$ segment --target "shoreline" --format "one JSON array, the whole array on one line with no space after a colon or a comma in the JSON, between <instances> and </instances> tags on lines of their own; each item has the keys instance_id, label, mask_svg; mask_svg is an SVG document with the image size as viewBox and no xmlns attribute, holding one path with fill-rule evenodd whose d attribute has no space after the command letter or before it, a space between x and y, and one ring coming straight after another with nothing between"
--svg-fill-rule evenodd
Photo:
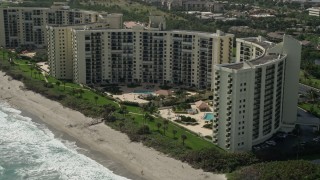
<instances>
[{"instance_id":1,"label":"shoreline","mask_svg":"<svg viewBox=\"0 0 320 180\"><path fill-rule=\"evenodd\" d=\"M95 160L118 175L134 179L178 179L191 180L195 179L199 180L206 179L226 179L225 175L221 174L215 174L198 169L194 169L188 164L172 158L153 149L145 146L140 143L131 142L126 135L107 126L102 123L88 127L84 125L93 119L86 117L79 112L62 106L60 103L50 100L40 95L28 90L21 90L19 86L23 86L22 82L14 80L9 81L8 76L4 76L4 73L0 71L0 78L1 84L0 95L0 99L4 100L14 107L22 111L24 115L34 118L34 121L46 124L47 127L55 133L62 134L61 139L65 139L75 141L78 147L89 150L84 154Z\"/></svg>"},{"instance_id":2,"label":"shoreline","mask_svg":"<svg viewBox=\"0 0 320 180\"><path fill-rule=\"evenodd\" d=\"M79 140L71 136L67 133L53 127L49 124L41 120L41 118L36 115L30 113L21 109L18 109L22 112L21 113L22 116L31 118L33 122L44 125L54 134L55 139L71 142L74 142L75 144L79 149L76 150L77 152L82 154L92 159L105 167L113 172L114 174L134 180L145 180L143 177L138 175L134 174L117 162L109 157L108 157L100 152L95 150L91 148L86 144L83 143Z\"/></svg>"}]
</instances>

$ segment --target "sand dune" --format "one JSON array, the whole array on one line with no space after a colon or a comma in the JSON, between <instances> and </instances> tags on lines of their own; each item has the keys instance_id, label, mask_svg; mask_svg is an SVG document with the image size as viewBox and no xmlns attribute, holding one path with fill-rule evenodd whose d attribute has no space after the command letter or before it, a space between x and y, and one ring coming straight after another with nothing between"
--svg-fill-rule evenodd
<instances>
[{"instance_id":1,"label":"sand dune","mask_svg":"<svg viewBox=\"0 0 320 180\"><path fill-rule=\"evenodd\" d=\"M139 179L180 180L225 179L225 176L211 173L204 172L193 168L187 164L169 157L155 150L144 146L140 143L136 143L130 142L129 138L124 134L114 130L103 124L100 124L89 127L85 125L92 120L78 112L62 106L61 104L29 91L21 90L22 83L14 80L9 81L8 76L4 76L4 72L0 72L0 99L7 101L16 108L36 116L51 127L70 136L79 141L78 146L85 145L95 152L99 152L100 155L95 158L106 158L116 163L118 167L113 167L116 173L133 179ZM104 166L108 167L107 162Z\"/></svg>"}]
</instances>

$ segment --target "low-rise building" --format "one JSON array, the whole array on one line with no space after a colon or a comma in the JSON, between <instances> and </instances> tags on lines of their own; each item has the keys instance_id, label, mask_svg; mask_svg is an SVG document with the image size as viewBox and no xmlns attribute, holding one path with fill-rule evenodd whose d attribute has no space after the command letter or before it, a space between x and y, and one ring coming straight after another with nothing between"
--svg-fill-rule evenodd
<instances>
[{"instance_id":1,"label":"low-rise building","mask_svg":"<svg viewBox=\"0 0 320 180\"><path fill-rule=\"evenodd\" d=\"M307 9L309 13L309 16L315 16L319 17L320 15L320 7L314 7Z\"/></svg>"}]
</instances>

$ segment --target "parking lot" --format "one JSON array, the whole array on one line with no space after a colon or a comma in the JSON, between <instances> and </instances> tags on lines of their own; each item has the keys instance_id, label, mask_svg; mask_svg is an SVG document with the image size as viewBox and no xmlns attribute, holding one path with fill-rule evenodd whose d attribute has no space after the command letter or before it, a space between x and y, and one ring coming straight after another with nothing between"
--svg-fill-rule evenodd
<instances>
[{"instance_id":1,"label":"parking lot","mask_svg":"<svg viewBox=\"0 0 320 180\"><path fill-rule=\"evenodd\" d=\"M298 135L291 133L278 133L276 134L271 138L263 143L257 145L253 147L253 152L260 158L266 160L281 160L291 158L299 158L300 154L304 151L306 144L315 144L320 146L320 136L315 133L314 132L314 128L313 126L305 125L300 125L299 131Z\"/></svg>"}]
</instances>

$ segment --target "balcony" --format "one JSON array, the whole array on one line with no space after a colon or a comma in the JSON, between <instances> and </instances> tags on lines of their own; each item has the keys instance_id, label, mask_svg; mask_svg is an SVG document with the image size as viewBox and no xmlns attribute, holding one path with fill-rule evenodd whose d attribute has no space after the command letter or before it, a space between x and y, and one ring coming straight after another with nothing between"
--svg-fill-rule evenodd
<instances>
[{"instance_id":1,"label":"balcony","mask_svg":"<svg viewBox=\"0 0 320 180\"><path fill-rule=\"evenodd\" d=\"M217 138L213 138L212 142L215 143L219 142L218 141L218 139Z\"/></svg>"},{"instance_id":2,"label":"balcony","mask_svg":"<svg viewBox=\"0 0 320 180\"><path fill-rule=\"evenodd\" d=\"M226 123L227 126L231 126L231 122L230 121Z\"/></svg>"},{"instance_id":3,"label":"balcony","mask_svg":"<svg viewBox=\"0 0 320 180\"><path fill-rule=\"evenodd\" d=\"M225 120L228 122L231 122L231 117L229 117Z\"/></svg>"},{"instance_id":4,"label":"balcony","mask_svg":"<svg viewBox=\"0 0 320 180\"><path fill-rule=\"evenodd\" d=\"M226 135L227 138L231 137L231 132L227 132Z\"/></svg>"}]
</instances>

